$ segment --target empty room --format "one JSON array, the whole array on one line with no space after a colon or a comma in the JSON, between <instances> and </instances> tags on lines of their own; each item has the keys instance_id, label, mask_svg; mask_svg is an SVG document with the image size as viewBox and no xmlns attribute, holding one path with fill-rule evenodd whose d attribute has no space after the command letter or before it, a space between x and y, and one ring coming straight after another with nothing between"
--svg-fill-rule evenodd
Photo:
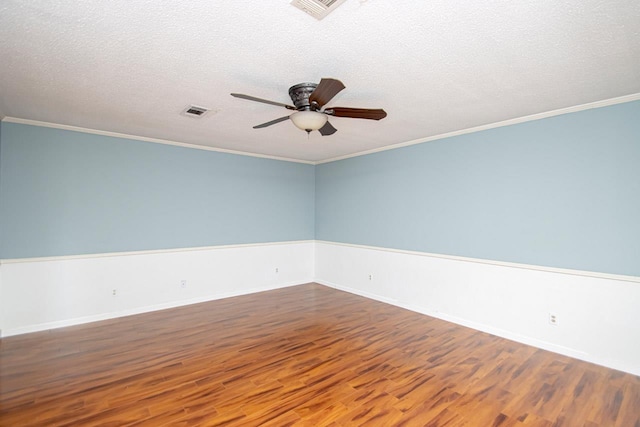
<instances>
[{"instance_id":1,"label":"empty room","mask_svg":"<svg viewBox=\"0 0 640 427\"><path fill-rule=\"evenodd\" d=\"M640 427L640 1L596 0L459 2L412 0L142 1L3 0L0 4L0 426L381 426Z\"/></svg>"}]
</instances>

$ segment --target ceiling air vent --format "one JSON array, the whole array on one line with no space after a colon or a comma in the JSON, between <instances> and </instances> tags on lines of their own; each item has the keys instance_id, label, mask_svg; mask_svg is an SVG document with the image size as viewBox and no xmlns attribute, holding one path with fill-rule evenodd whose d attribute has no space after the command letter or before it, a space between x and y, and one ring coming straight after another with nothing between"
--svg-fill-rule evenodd
<instances>
[{"instance_id":1,"label":"ceiling air vent","mask_svg":"<svg viewBox=\"0 0 640 427\"><path fill-rule=\"evenodd\" d=\"M184 115L190 117L198 118L203 116L210 110L207 108L198 106L190 105L185 108L182 113Z\"/></svg>"},{"instance_id":2,"label":"ceiling air vent","mask_svg":"<svg viewBox=\"0 0 640 427\"><path fill-rule=\"evenodd\" d=\"M326 16L334 10L340 5L347 0L294 0L290 3L294 6L300 9L319 20L323 19Z\"/></svg>"}]
</instances>

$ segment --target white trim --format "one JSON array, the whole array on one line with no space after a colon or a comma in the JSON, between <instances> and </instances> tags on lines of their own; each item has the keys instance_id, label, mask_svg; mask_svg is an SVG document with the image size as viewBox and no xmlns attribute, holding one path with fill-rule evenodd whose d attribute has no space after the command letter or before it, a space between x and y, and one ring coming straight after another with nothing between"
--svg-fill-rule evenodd
<instances>
[{"instance_id":1,"label":"white trim","mask_svg":"<svg viewBox=\"0 0 640 427\"><path fill-rule=\"evenodd\" d=\"M493 260L482 259L451 255L414 251L381 247L327 241L317 240L314 242L332 245L349 247L387 252L422 256L426 257L446 259L483 264L531 270L550 272L555 273L604 279L622 281L640 283L640 277L588 271L560 268L518 263Z\"/></svg>"},{"instance_id":2,"label":"white trim","mask_svg":"<svg viewBox=\"0 0 640 427\"><path fill-rule=\"evenodd\" d=\"M640 93L636 93L619 97L549 111L516 118L460 130L418 139L377 148L314 162L315 165L376 153L419 144L466 134L522 123L585 110L603 107L640 100Z\"/></svg>"},{"instance_id":3,"label":"white trim","mask_svg":"<svg viewBox=\"0 0 640 427\"><path fill-rule=\"evenodd\" d=\"M316 283L370 299L389 304L398 307L456 324L480 331L485 332L514 341L562 354L582 360L587 360L588 353L563 346L560 346L555 344L518 334L499 328L492 327L487 325L437 311L434 311L410 304L404 304L394 299L388 298L372 293L345 286L341 286L337 284L321 280L316 280Z\"/></svg>"},{"instance_id":4,"label":"white trim","mask_svg":"<svg viewBox=\"0 0 640 427\"><path fill-rule=\"evenodd\" d=\"M59 261L85 259L96 258L109 257L141 255L187 252L242 248L297 244L314 243L314 240L300 240L298 241L291 241L243 244L222 245L201 247L194 247L167 249L118 252L90 254L42 257L5 259L0 259L0 265L6 264L40 262Z\"/></svg>"},{"instance_id":5,"label":"white trim","mask_svg":"<svg viewBox=\"0 0 640 427\"><path fill-rule=\"evenodd\" d=\"M640 287L636 282L622 281L472 262L413 254L318 243L316 247L316 282L342 290L461 325L554 352L634 374L640 375L640 348L633 339L640 335L640 324L634 320L637 308L634 304L640 297ZM560 322L555 326L549 326L549 313L559 314Z\"/></svg>"},{"instance_id":6,"label":"white trim","mask_svg":"<svg viewBox=\"0 0 640 427\"><path fill-rule=\"evenodd\" d=\"M133 315L196 304L216 300L272 290L304 284L305 283L292 282L265 287L253 288L237 292L232 292L203 296L185 300L173 301L165 303L113 312L58 321L48 322L3 330L0 337L6 337L28 333L37 332L64 327L84 324L92 322L107 320Z\"/></svg>"},{"instance_id":7,"label":"white trim","mask_svg":"<svg viewBox=\"0 0 640 427\"><path fill-rule=\"evenodd\" d=\"M7 259L0 259L0 265L7 264L30 262L40 262L74 260L107 257L142 255L199 251L218 250L240 248L313 243L320 243L338 246L350 247L388 252L454 260L515 268L551 272L555 273L623 281L640 283L640 277L607 273L551 267L519 263L483 259L459 256L398 249L338 242L318 240L293 241L258 243L223 245L200 247L194 247L166 249L103 253L60 256Z\"/></svg>"},{"instance_id":8,"label":"white trim","mask_svg":"<svg viewBox=\"0 0 640 427\"><path fill-rule=\"evenodd\" d=\"M2 295L0 302L2 337L131 315L307 283L313 281L314 240L289 243L279 242L184 249L106 254L100 256L39 258L1 265Z\"/></svg>"},{"instance_id":9,"label":"white trim","mask_svg":"<svg viewBox=\"0 0 640 427\"><path fill-rule=\"evenodd\" d=\"M315 278L316 283L370 299L378 301L452 323L497 336L503 338L584 361L634 374L638 374L632 367L625 363L617 361L613 361L572 348L537 339L502 329L454 316L444 313L409 304L404 304L394 299L388 298L372 293L345 286L341 286L335 283Z\"/></svg>"},{"instance_id":10,"label":"white trim","mask_svg":"<svg viewBox=\"0 0 640 427\"><path fill-rule=\"evenodd\" d=\"M167 140L86 128L7 116L0 120L4 122L22 124L81 132L106 136L136 140L210 151L299 163L317 165L405 147L466 134L517 124L585 110L603 107L640 100L640 93L627 95L564 108L549 111L511 119L460 130L413 140L327 159L313 161L252 153Z\"/></svg>"},{"instance_id":11,"label":"white trim","mask_svg":"<svg viewBox=\"0 0 640 427\"><path fill-rule=\"evenodd\" d=\"M6 117L1 120L2 122L21 124L65 130L93 134L111 137L129 139L176 146L201 150L218 152L245 156L263 158L267 159L291 162L309 164L314 165L316 162L310 161L283 157L226 149L194 144L162 139L113 132L53 123L34 120L11 117Z\"/></svg>"}]
</instances>

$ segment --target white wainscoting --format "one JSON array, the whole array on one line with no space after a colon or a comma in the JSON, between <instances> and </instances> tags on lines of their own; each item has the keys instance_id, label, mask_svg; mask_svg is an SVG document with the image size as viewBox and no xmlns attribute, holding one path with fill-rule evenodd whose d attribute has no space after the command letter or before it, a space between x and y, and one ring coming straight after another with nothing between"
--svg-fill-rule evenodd
<instances>
[{"instance_id":1,"label":"white wainscoting","mask_svg":"<svg viewBox=\"0 0 640 427\"><path fill-rule=\"evenodd\" d=\"M155 251L17 260L4 260L0 268L0 326L3 336L7 336L117 317L305 283L313 281L314 241L293 242ZM186 279L186 288L180 285Z\"/></svg>"},{"instance_id":2,"label":"white wainscoting","mask_svg":"<svg viewBox=\"0 0 640 427\"><path fill-rule=\"evenodd\" d=\"M313 281L534 346L631 373L640 375L640 278L555 269L326 242L301 241L280 243L67 257L3 261L0 267L0 323L2 337L106 319L306 283ZM548 321L549 312L558 315L558 326L551 326ZM187 280L185 289L180 286L181 280Z\"/></svg>"},{"instance_id":3,"label":"white wainscoting","mask_svg":"<svg viewBox=\"0 0 640 427\"><path fill-rule=\"evenodd\" d=\"M402 251L318 241L315 250L316 282L402 307L516 341L640 376L640 278L583 272ZM549 313L557 314L558 324L554 326L549 323Z\"/></svg>"}]
</instances>

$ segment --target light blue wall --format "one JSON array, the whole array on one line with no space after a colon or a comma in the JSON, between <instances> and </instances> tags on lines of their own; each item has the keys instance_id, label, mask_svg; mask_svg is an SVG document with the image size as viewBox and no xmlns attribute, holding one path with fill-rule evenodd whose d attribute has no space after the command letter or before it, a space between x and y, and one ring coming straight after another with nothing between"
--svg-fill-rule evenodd
<instances>
[{"instance_id":1,"label":"light blue wall","mask_svg":"<svg viewBox=\"0 0 640 427\"><path fill-rule=\"evenodd\" d=\"M314 167L310 165L185 148L6 122L1 124L0 184L0 258L36 257L235 244L314 239Z\"/></svg>"},{"instance_id":2,"label":"light blue wall","mask_svg":"<svg viewBox=\"0 0 640 427\"><path fill-rule=\"evenodd\" d=\"M316 169L316 239L573 269L640 276L640 102L632 102L494 129L320 165Z\"/></svg>"},{"instance_id":3,"label":"light blue wall","mask_svg":"<svg viewBox=\"0 0 640 427\"><path fill-rule=\"evenodd\" d=\"M316 166L212 152L4 122L0 126L0 259L314 239L325 240L574 269L640 276L640 102L631 102L466 135Z\"/></svg>"}]
</instances>

